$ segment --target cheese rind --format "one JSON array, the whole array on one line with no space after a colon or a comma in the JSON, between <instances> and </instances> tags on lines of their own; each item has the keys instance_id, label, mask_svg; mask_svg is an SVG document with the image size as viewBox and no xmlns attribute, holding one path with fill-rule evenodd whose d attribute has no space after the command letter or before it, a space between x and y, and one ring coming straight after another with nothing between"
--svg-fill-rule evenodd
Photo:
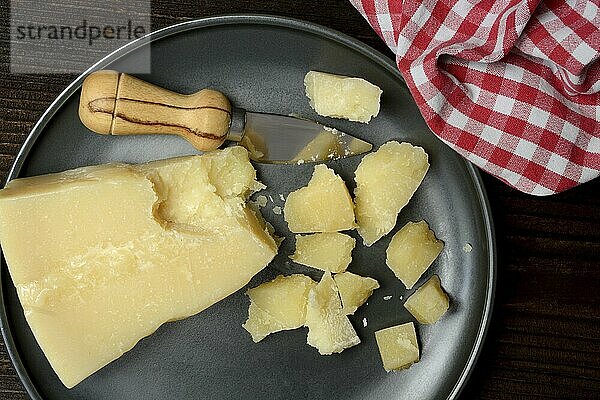
<instances>
[{"instance_id":1,"label":"cheese rind","mask_svg":"<svg viewBox=\"0 0 600 400\"><path fill-rule=\"evenodd\" d=\"M334 273L344 272L352 260L352 252L356 243L355 239L347 235L336 232L332 233L318 233L310 235L296 235L296 246L295 253L290 258L297 263L325 271L328 270Z\"/></svg>"},{"instance_id":2,"label":"cheese rind","mask_svg":"<svg viewBox=\"0 0 600 400\"><path fill-rule=\"evenodd\" d=\"M449 308L449 298L442 288L440 279L437 275L433 275L429 280L420 287L408 298L404 304L405 308L416 318L418 322L425 324L432 324L438 321L446 312Z\"/></svg>"},{"instance_id":3,"label":"cheese rind","mask_svg":"<svg viewBox=\"0 0 600 400\"><path fill-rule=\"evenodd\" d=\"M248 290L247 294L251 301L251 307L249 311L249 318L243 326L253 337L254 341L257 342L271 333L298 328L304 325L306 318L306 306L309 291L317 284L310 277L300 274L296 274L288 276L278 276L273 280ZM257 310L252 310L254 306Z\"/></svg>"},{"instance_id":4,"label":"cheese rind","mask_svg":"<svg viewBox=\"0 0 600 400\"><path fill-rule=\"evenodd\" d=\"M380 287L378 281L372 278L360 276L349 272L344 272L339 274L335 274L333 277L340 294L344 314L349 315L353 314L359 307L363 305L372 294L374 290Z\"/></svg>"},{"instance_id":5,"label":"cheese rind","mask_svg":"<svg viewBox=\"0 0 600 400\"><path fill-rule=\"evenodd\" d=\"M4 255L28 323L41 348L60 379L69 388L131 349L140 339L154 332L161 324L198 313L242 287L273 258L277 251L275 243L244 204L245 194L256 182L245 150L228 149L202 156L185 157L134 166L115 164L81 168L60 173L11 181L0 193L0 238ZM248 172L222 180L222 172L213 168L221 162L238 171Z\"/></svg>"},{"instance_id":6,"label":"cheese rind","mask_svg":"<svg viewBox=\"0 0 600 400\"><path fill-rule=\"evenodd\" d=\"M307 186L301 188L289 194L284 207L284 217L291 232L296 233L333 232L352 229L356 227L354 216L354 206L347 188L343 180L324 164L315 165L313 174Z\"/></svg>"},{"instance_id":7,"label":"cheese rind","mask_svg":"<svg viewBox=\"0 0 600 400\"><path fill-rule=\"evenodd\" d=\"M392 230L396 224L397 217L402 208L407 204L423 180L429 168L428 156L422 148L406 143L392 141L384 144L374 153L367 154L361 161L355 172L356 188L354 192L355 196L355 208L358 230L366 246L370 246Z\"/></svg>"},{"instance_id":8,"label":"cheese rind","mask_svg":"<svg viewBox=\"0 0 600 400\"><path fill-rule=\"evenodd\" d=\"M304 83L307 97L309 98L311 107L320 115L337 118L343 118L352 121L367 123L374 117L378 115L380 106L380 97L383 92L380 88L361 78L350 77L315 71L309 71L304 78Z\"/></svg>"},{"instance_id":9,"label":"cheese rind","mask_svg":"<svg viewBox=\"0 0 600 400\"><path fill-rule=\"evenodd\" d=\"M394 235L386 251L386 264L393 271L397 278L401 280L408 289L411 289L414 285L439 255L444 247L444 243L436 238L434 233L425 221L409 222Z\"/></svg>"},{"instance_id":10,"label":"cheese rind","mask_svg":"<svg viewBox=\"0 0 600 400\"><path fill-rule=\"evenodd\" d=\"M419 361L419 349L414 324L410 322L404 324L391 327L377 331L375 333L377 343L384 368L388 372L394 370L408 368L414 363Z\"/></svg>"},{"instance_id":11,"label":"cheese rind","mask_svg":"<svg viewBox=\"0 0 600 400\"><path fill-rule=\"evenodd\" d=\"M306 325L308 328L307 343L317 349L321 355L330 355L334 353L340 353L345 349L351 347L360 343L360 340L347 316L344 314L338 291L330 272L326 271L321 280L309 293L306 316Z\"/></svg>"}]
</instances>

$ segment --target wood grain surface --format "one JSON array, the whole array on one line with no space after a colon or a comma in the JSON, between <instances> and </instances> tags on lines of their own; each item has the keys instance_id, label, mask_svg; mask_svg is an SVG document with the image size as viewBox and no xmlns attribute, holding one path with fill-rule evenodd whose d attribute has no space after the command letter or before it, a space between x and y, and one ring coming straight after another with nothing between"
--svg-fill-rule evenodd
<instances>
[{"instance_id":1,"label":"wood grain surface","mask_svg":"<svg viewBox=\"0 0 600 400\"><path fill-rule=\"evenodd\" d=\"M600 399L600 179L559 195L541 198L525 195L484 174L485 185L489 195L496 229L499 261L497 290L492 324L475 371L460 399ZM391 53L347 1L289 0L267 1L239 0L233 1L157 0L152 2L152 25L153 29L192 19L214 15L244 12L276 14L304 19L339 30L360 40L392 57ZM4 0L0 5L1 28L0 35L0 178L4 179L20 147L36 120L55 97L74 79L74 75L13 75L9 73L9 6ZM0 339L0 399L11 400L28 398ZM96 11L92 3L86 2L91 18ZM58 2L56 7L67 7Z\"/></svg>"}]
</instances>

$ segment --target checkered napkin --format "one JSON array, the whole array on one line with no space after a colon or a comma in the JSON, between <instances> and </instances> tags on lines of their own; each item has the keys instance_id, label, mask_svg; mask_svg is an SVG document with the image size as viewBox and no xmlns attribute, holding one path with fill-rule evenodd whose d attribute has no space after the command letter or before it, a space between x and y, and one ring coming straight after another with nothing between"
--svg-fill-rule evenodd
<instances>
[{"instance_id":1,"label":"checkered napkin","mask_svg":"<svg viewBox=\"0 0 600 400\"><path fill-rule=\"evenodd\" d=\"M600 0L551 0L543 2L536 0L350 0L397 56L397 64L430 129L441 139L469 161L521 191L536 195L548 195L562 191L600 176Z\"/></svg>"}]
</instances>

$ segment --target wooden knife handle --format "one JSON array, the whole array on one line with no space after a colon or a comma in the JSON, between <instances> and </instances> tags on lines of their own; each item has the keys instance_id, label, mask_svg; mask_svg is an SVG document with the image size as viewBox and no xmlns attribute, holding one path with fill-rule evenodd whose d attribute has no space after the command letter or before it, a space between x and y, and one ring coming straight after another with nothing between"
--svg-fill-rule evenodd
<instances>
[{"instance_id":1,"label":"wooden knife handle","mask_svg":"<svg viewBox=\"0 0 600 400\"><path fill-rule=\"evenodd\" d=\"M79 107L79 117L85 126L96 133L114 135L145 134L174 134L183 137L199 150L207 151L217 149L226 139L231 119L231 106L226 96L216 90L204 89L189 95L179 94L151 84L127 74L109 70L95 71L87 76L83 83Z\"/></svg>"}]
</instances>

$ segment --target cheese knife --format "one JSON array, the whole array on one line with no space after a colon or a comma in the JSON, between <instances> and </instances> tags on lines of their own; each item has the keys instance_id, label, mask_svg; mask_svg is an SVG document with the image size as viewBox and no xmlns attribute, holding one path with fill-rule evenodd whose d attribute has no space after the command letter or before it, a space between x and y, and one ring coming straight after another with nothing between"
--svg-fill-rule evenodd
<instances>
[{"instance_id":1,"label":"cheese knife","mask_svg":"<svg viewBox=\"0 0 600 400\"><path fill-rule=\"evenodd\" d=\"M83 82L79 106L79 116L83 124L93 132L110 135L151 134L172 134L182 136L198 150L207 151L217 149L227 141L237 143L248 149L250 158L259 162L285 164L325 161L368 152L373 148L370 143L310 120L291 116L253 112L233 107L225 95L216 90L206 89L187 95L173 92L149 83L127 74L109 70L101 70L89 74Z\"/></svg>"}]
</instances>

